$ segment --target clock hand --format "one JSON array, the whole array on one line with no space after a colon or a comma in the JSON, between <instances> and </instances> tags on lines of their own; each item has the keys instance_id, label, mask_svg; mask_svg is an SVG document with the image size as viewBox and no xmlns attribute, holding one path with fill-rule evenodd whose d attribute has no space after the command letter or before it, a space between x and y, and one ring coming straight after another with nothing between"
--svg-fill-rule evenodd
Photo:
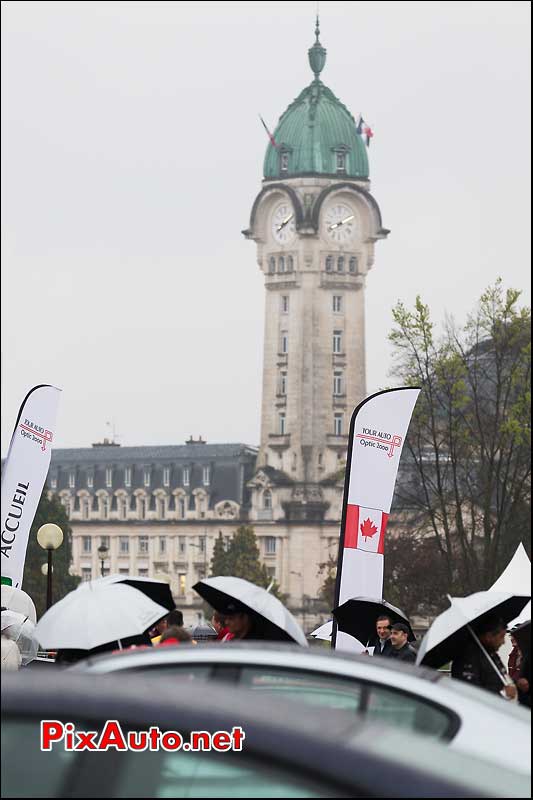
<instances>
[{"instance_id":1,"label":"clock hand","mask_svg":"<svg viewBox=\"0 0 533 800\"><path fill-rule=\"evenodd\" d=\"M336 223L335 223L329 227L329 230L333 230L341 226L354 218L353 214L346 218Z\"/></svg>"},{"instance_id":2,"label":"clock hand","mask_svg":"<svg viewBox=\"0 0 533 800\"><path fill-rule=\"evenodd\" d=\"M276 229L277 232L279 232L290 222L294 215L292 212L285 220L284 219L281 223Z\"/></svg>"}]
</instances>

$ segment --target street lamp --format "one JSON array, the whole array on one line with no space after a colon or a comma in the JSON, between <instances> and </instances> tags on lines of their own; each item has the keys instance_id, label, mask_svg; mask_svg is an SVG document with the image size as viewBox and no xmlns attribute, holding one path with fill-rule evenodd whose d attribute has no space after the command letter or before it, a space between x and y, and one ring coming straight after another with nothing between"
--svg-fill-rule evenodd
<instances>
[{"instance_id":1,"label":"street lamp","mask_svg":"<svg viewBox=\"0 0 533 800\"><path fill-rule=\"evenodd\" d=\"M37 533L37 540L40 546L47 551L48 558L47 561L47 588L46 609L49 609L52 604L52 552L60 547L63 541L63 531L58 525L51 523L47 523L40 527Z\"/></svg>"},{"instance_id":2,"label":"street lamp","mask_svg":"<svg viewBox=\"0 0 533 800\"><path fill-rule=\"evenodd\" d=\"M102 544L98 547L97 551L101 564L101 576L104 577L104 563L110 548L105 545L106 544Z\"/></svg>"}]
</instances>

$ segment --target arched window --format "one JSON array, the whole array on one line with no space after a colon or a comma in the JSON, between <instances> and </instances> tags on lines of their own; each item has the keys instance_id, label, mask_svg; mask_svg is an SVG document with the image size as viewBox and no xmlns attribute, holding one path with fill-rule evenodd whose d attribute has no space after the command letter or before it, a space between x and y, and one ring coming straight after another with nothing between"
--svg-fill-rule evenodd
<instances>
[{"instance_id":1,"label":"arched window","mask_svg":"<svg viewBox=\"0 0 533 800\"><path fill-rule=\"evenodd\" d=\"M275 273L276 265L276 261L274 256L271 256L269 260L269 273L271 274Z\"/></svg>"},{"instance_id":2,"label":"arched window","mask_svg":"<svg viewBox=\"0 0 533 800\"><path fill-rule=\"evenodd\" d=\"M337 270L340 274L340 272L344 272L344 263L345 261L344 256L339 256L337 260Z\"/></svg>"},{"instance_id":3,"label":"arched window","mask_svg":"<svg viewBox=\"0 0 533 800\"><path fill-rule=\"evenodd\" d=\"M350 258L349 263L349 272L354 275L357 271L357 258L354 256Z\"/></svg>"},{"instance_id":4,"label":"arched window","mask_svg":"<svg viewBox=\"0 0 533 800\"><path fill-rule=\"evenodd\" d=\"M329 272L333 271L333 258L330 254L326 259L325 265L326 267L326 271Z\"/></svg>"},{"instance_id":5,"label":"arched window","mask_svg":"<svg viewBox=\"0 0 533 800\"><path fill-rule=\"evenodd\" d=\"M288 170L289 166L289 153L287 152L282 152L280 156L280 171L285 174Z\"/></svg>"},{"instance_id":6,"label":"arched window","mask_svg":"<svg viewBox=\"0 0 533 800\"><path fill-rule=\"evenodd\" d=\"M268 510L272 509L272 494L270 490L265 490L263 493L263 508Z\"/></svg>"},{"instance_id":7,"label":"arched window","mask_svg":"<svg viewBox=\"0 0 533 800\"><path fill-rule=\"evenodd\" d=\"M289 272L293 272L294 266L294 260L292 255L289 255L287 259L287 271Z\"/></svg>"},{"instance_id":8,"label":"arched window","mask_svg":"<svg viewBox=\"0 0 533 800\"><path fill-rule=\"evenodd\" d=\"M281 274L285 272L285 260L284 256L280 256L278 260L278 270Z\"/></svg>"}]
</instances>

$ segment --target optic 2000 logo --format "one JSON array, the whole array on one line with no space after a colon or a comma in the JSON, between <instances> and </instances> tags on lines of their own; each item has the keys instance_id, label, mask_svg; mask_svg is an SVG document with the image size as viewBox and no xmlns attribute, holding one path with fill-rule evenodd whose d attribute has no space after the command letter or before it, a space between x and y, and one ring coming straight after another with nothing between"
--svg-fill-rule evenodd
<instances>
[{"instance_id":1,"label":"optic 2000 logo","mask_svg":"<svg viewBox=\"0 0 533 800\"><path fill-rule=\"evenodd\" d=\"M23 437L40 444L42 452L46 450L46 442L53 442L53 433L46 429L27 419L24 419L19 425L20 430Z\"/></svg>"},{"instance_id":2,"label":"optic 2000 logo","mask_svg":"<svg viewBox=\"0 0 533 800\"><path fill-rule=\"evenodd\" d=\"M379 450L387 451L387 456L392 459L395 449L401 447L403 437L385 432L367 428L363 428L361 433L355 436L360 439L360 444L365 447L373 447Z\"/></svg>"}]
</instances>

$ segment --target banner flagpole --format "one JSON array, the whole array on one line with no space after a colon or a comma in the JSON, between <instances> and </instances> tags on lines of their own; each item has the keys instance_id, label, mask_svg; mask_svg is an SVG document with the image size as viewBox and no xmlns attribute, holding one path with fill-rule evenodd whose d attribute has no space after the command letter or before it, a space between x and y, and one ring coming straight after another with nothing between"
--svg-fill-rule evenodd
<instances>
[{"instance_id":1,"label":"banner flagpole","mask_svg":"<svg viewBox=\"0 0 533 800\"><path fill-rule=\"evenodd\" d=\"M22 582L29 535L49 469L59 398L61 390L51 385L37 385L30 390L20 407L2 474L1 485L1 509L2 521L1 544L1 583L19 588Z\"/></svg>"},{"instance_id":2,"label":"banner flagpole","mask_svg":"<svg viewBox=\"0 0 533 800\"><path fill-rule=\"evenodd\" d=\"M353 596L383 598L384 537L392 500L401 453L414 407L420 391L420 387L402 387L378 392L363 400L353 412L350 424L335 592L335 608ZM338 630L334 618L331 643L333 649L360 651L364 646L352 637Z\"/></svg>"}]
</instances>

